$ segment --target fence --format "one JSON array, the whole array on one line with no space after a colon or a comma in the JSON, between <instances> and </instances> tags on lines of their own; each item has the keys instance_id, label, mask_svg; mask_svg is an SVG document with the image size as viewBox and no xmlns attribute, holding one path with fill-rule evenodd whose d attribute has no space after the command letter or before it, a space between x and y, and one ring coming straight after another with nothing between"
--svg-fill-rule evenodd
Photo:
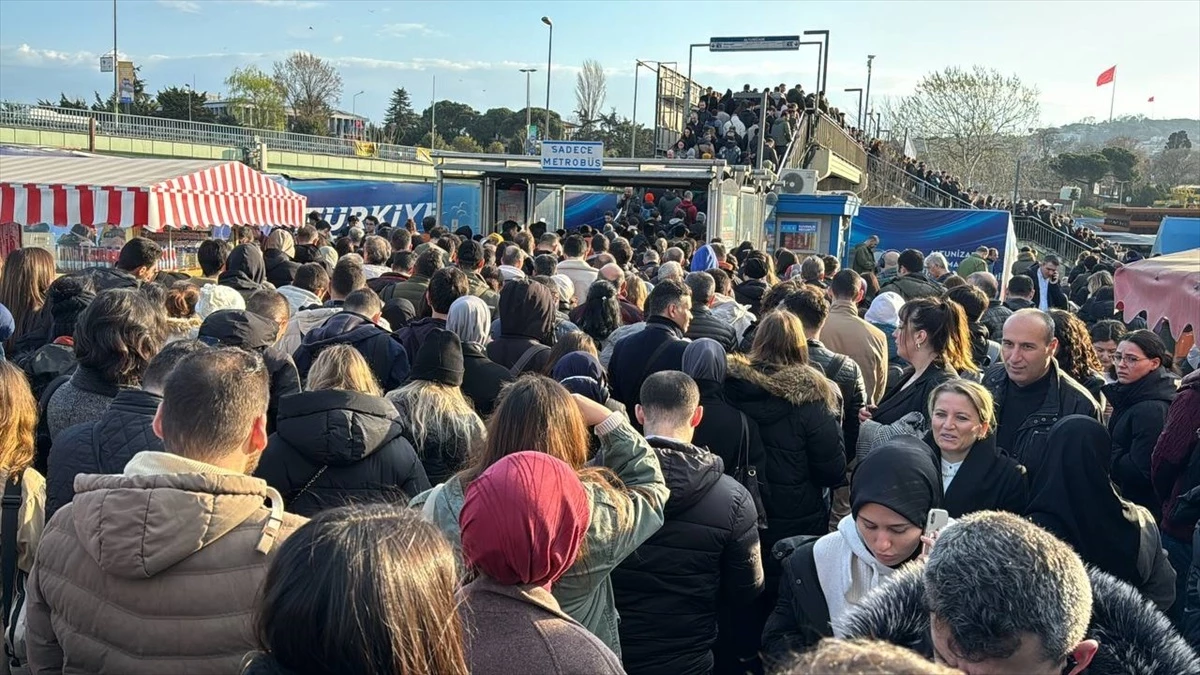
<instances>
[{"instance_id":1,"label":"fence","mask_svg":"<svg viewBox=\"0 0 1200 675\"><path fill-rule=\"evenodd\" d=\"M1049 225L1035 216L1013 216L1014 232L1017 239L1031 242L1043 250L1047 250L1057 253L1067 265L1074 265L1080 254L1086 251L1090 251L1095 247L1083 242L1064 231ZM1116 264L1116 260L1103 254L1098 254L1102 261Z\"/></svg>"},{"instance_id":2,"label":"fence","mask_svg":"<svg viewBox=\"0 0 1200 675\"><path fill-rule=\"evenodd\" d=\"M968 201L948 193L923 180L919 180L899 166L882 157L871 156L868 161L869 170L868 195L872 197L892 197L900 199L911 205L932 208L957 208L972 209L977 208Z\"/></svg>"},{"instance_id":3,"label":"fence","mask_svg":"<svg viewBox=\"0 0 1200 675\"><path fill-rule=\"evenodd\" d=\"M192 143L247 149L261 143L271 150L308 153L322 155L365 156L394 161L418 161L417 148L381 143L364 144L361 140L318 136L281 131L154 117L38 106L20 103L0 102L0 126L8 126L90 134L94 119L95 133L100 136Z\"/></svg>"}]
</instances>

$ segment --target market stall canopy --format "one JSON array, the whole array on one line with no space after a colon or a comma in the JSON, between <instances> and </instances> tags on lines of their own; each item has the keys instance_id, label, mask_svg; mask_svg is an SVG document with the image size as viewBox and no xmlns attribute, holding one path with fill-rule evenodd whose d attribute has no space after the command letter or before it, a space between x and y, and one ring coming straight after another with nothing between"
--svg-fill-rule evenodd
<instances>
[{"instance_id":1,"label":"market stall canopy","mask_svg":"<svg viewBox=\"0 0 1200 675\"><path fill-rule=\"evenodd\" d=\"M1177 253L1143 260L1117 269L1114 278L1114 290L1116 303L1121 306L1125 317L1132 317L1145 310L1147 324L1154 327L1164 318L1169 321L1172 335L1178 338L1189 325L1194 330L1200 330L1200 247Z\"/></svg>"},{"instance_id":2,"label":"market stall canopy","mask_svg":"<svg viewBox=\"0 0 1200 675\"><path fill-rule=\"evenodd\" d=\"M108 157L38 157L0 156L0 222L31 224L143 227L154 232L166 227L200 229L222 225L303 226L306 198L242 163L231 161L139 159Z\"/></svg>"}]
</instances>

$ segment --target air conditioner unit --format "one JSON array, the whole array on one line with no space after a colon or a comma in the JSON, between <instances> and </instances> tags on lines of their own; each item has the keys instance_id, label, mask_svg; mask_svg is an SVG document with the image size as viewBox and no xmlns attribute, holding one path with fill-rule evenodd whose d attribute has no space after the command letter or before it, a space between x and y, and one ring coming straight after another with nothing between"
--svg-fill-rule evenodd
<instances>
[{"instance_id":1,"label":"air conditioner unit","mask_svg":"<svg viewBox=\"0 0 1200 675\"><path fill-rule=\"evenodd\" d=\"M808 169L786 170L780 176L780 185L779 189L782 194L803 195L811 195L816 194L818 181L818 174L816 170Z\"/></svg>"}]
</instances>

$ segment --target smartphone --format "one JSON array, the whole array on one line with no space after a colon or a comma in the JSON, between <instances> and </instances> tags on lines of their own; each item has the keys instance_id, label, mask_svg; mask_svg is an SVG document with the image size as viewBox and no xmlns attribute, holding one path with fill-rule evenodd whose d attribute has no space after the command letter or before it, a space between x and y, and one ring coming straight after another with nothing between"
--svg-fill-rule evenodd
<instances>
[{"instance_id":1,"label":"smartphone","mask_svg":"<svg viewBox=\"0 0 1200 675\"><path fill-rule=\"evenodd\" d=\"M940 532L949 523L949 515L947 511L943 509L931 509L928 514L924 534L927 537L931 537Z\"/></svg>"}]
</instances>

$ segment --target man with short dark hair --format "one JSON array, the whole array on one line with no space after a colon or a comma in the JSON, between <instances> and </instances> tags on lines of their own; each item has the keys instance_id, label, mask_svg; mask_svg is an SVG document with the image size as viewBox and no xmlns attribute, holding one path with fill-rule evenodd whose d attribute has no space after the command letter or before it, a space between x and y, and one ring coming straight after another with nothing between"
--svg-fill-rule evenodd
<instances>
[{"instance_id":1,"label":"man with short dark hair","mask_svg":"<svg viewBox=\"0 0 1200 675\"><path fill-rule=\"evenodd\" d=\"M998 283L994 275L985 271L972 273L967 279L968 284L980 290L988 298L988 304L979 322L988 329L991 339L995 339L1001 336L1004 322L1014 311L1005 307L999 298L999 290Z\"/></svg>"},{"instance_id":2,"label":"man with short dark hair","mask_svg":"<svg viewBox=\"0 0 1200 675\"><path fill-rule=\"evenodd\" d=\"M197 261L201 269L201 276L188 278L189 282L198 287L217 283L218 276L224 269L226 261L232 249L228 241L217 239L206 239L200 243L197 249Z\"/></svg>"},{"instance_id":3,"label":"man with short dark hair","mask_svg":"<svg viewBox=\"0 0 1200 675\"><path fill-rule=\"evenodd\" d=\"M557 272L557 266L558 262L555 256L545 253L534 256L533 265L534 276L554 276Z\"/></svg>"},{"instance_id":4,"label":"man with short dark hair","mask_svg":"<svg viewBox=\"0 0 1200 675\"><path fill-rule=\"evenodd\" d=\"M820 330L821 341L832 353L847 355L858 367L863 381L866 405L873 405L882 399L885 390L888 366L887 338L882 331L859 317L857 308L864 292L862 276L850 269L842 269L830 280L829 291L832 301L826 320ZM845 447L853 448L848 441Z\"/></svg>"},{"instance_id":5,"label":"man with short dark hair","mask_svg":"<svg viewBox=\"0 0 1200 675\"><path fill-rule=\"evenodd\" d=\"M285 513L281 495L252 474L267 440L268 374L259 355L238 349L204 349L185 356L167 376L151 427L162 441L163 451L142 451L132 456L119 475L80 475L75 481L75 498L49 521L41 538L38 559L26 583L27 653L31 673L70 671L140 675L186 672L238 672L247 652L257 648L249 627L267 570L280 544L306 519ZM185 643L187 648L163 648ZM181 622L189 625L181 635Z\"/></svg>"},{"instance_id":6,"label":"man with short dark hair","mask_svg":"<svg viewBox=\"0 0 1200 675\"><path fill-rule=\"evenodd\" d=\"M874 273L876 269L875 250L879 243L880 239L877 235L872 234L864 241L855 247L853 252L851 269L860 274Z\"/></svg>"},{"instance_id":7,"label":"man with short dark hair","mask_svg":"<svg viewBox=\"0 0 1200 675\"><path fill-rule=\"evenodd\" d=\"M425 300L431 311L431 316L415 319L396 331L395 338L404 348L412 365L420 347L433 331L446 329L446 323L450 306L459 298L470 294L469 280L463 270L456 267L444 267L433 274L428 287Z\"/></svg>"},{"instance_id":8,"label":"man with short dark hair","mask_svg":"<svg viewBox=\"0 0 1200 675\"><path fill-rule=\"evenodd\" d=\"M376 278L367 280L367 287L374 291L382 296L385 290L395 284L408 280L411 276L415 255L411 250L404 249L395 251L387 258L388 270ZM408 230L400 230L406 232Z\"/></svg>"},{"instance_id":9,"label":"man with short dark hair","mask_svg":"<svg viewBox=\"0 0 1200 675\"><path fill-rule=\"evenodd\" d=\"M726 322L714 316L710 308L715 301L716 289L714 277L703 271L689 273L684 279L691 292L692 310L692 319L684 336L692 340L703 338L713 339L723 347L727 354L733 352L737 345L737 334L733 327Z\"/></svg>"},{"instance_id":10,"label":"man with short dark hair","mask_svg":"<svg viewBox=\"0 0 1200 675\"><path fill-rule=\"evenodd\" d=\"M337 344L348 344L361 354L383 390L388 391L399 387L407 378L410 368L409 357L400 341L378 325L382 315L383 304L378 295L368 288L362 287L352 292L346 298L341 311L331 316L319 327L308 332L294 356L300 376L306 378L313 363L324 348Z\"/></svg>"},{"instance_id":11,"label":"man with short dark hair","mask_svg":"<svg viewBox=\"0 0 1200 675\"><path fill-rule=\"evenodd\" d=\"M1056 254L1045 255L1041 264L1031 268L1023 274L1033 280L1033 296L1031 300L1034 306L1043 311L1048 311L1056 308L1065 310L1069 308L1067 295L1059 282L1059 269L1062 263L1060 258Z\"/></svg>"},{"instance_id":12,"label":"man with short dark hair","mask_svg":"<svg viewBox=\"0 0 1200 675\"><path fill-rule=\"evenodd\" d=\"M640 402L640 387L648 375L665 370L679 370L682 366L682 356L688 341L683 338L691 322L691 290L680 281L664 280L657 285L647 298L645 328L615 344L609 364L609 373L614 397L629 408Z\"/></svg>"},{"instance_id":13,"label":"man with short dark hair","mask_svg":"<svg viewBox=\"0 0 1200 675\"><path fill-rule=\"evenodd\" d=\"M286 285L276 290L286 299L289 307L289 317L294 316L298 311L320 307L324 297L328 293L330 282L330 276L322 264L313 262L301 265L292 284Z\"/></svg>"},{"instance_id":14,"label":"man with short dark hair","mask_svg":"<svg viewBox=\"0 0 1200 675\"><path fill-rule=\"evenodd\" d=\"M695 428L704 416L696 383L681 371L664 371L648 376L640 389L640 403L633 410L666 475L670 496L664 524L611 573L615 601L620 617L620 641L624 668L631 673L707 673L714 671L713 647L719 642L737 658L751 658L757 650L756 634L740 643L717 630L719 612L732 624L753 624L755 601L764 586L755 505L747 489L729 476L719 456L692 443Z\"/></svg>"},{"instance_id":15,"label":"man with short dark hair","mask_svg":"<svg viewBox=\"0 0 1200 675\"><path fill-rule=\"evenodd\" d=\"M976 251L960 262L956 271L958 275L967 280L973 274L981 272L988 272L990 269L990 264L987 259L988 253L988 246L979 246Z\"/></svg>"},{"instance_id":16,"label":"man with short dark hair","mask_svg":"<svg viewBox=\"0 0 1200 675\"><path fill-rule=\"evenodd\" d=\"M389 234L389 242L393 253L404 251L410 251L412 247L412 232L405 228L394 228Z\"/></svg>"},{"instance_id":17,"label":"man with short dark hair","mask_svg":"<svg viewBox=\"0 0 1200 675\"><path fill-rule=\"evenodd\" d=\"M158 273L158 264L162 254L162 249L156 242L144 237L134 237L125 243L121 249L114 267L91 267L86 272L91 278L97 293L113 288L138 288L143 283L153 281Z\"/></svg>"},{"instance_id":18,"label":"man with short dark hair","mask_svg":"<svg viewBox=\"0 0 1200 675\"><path fill-rule=\"evenodd\" d=\"M356 290L365 287L366 282L362 267L352 256L339 260L333 271L328 284L328 299L318 307L311 307L299 310L292 316L287 329L277 345L287 354L293 354L299 348L308 332L321 326L328 318L341 311L346 297Z\"/></svg>"},{"instance_id":19,"label":"man with short dark hair","mask_svg":"<svg viewBox=\"0 0 1200 675\"><path fill-rule=\"evenodd\" d=\"M1036 308L1033 302L1034 292L1034 284L1032 279L1024 274L1011 276L1006 288L1006 298L1003 305L1012 312L1028 308Z\"/></svg>"},{"instance_id":20,"label":"man with short dark hair","mask_svg":"<svg viewBox=\"0 0 1200 675\"><path fill-rule=\"evenodd\" d=\"M560 253L560 247L558 235L552 232L547 232L538 237L534 253L536 255L547 254L557 259Z\"/></svg>"},{"instance_id":21,"label":"man with short dark hair","mask_svg":"<svg viewBox=\"0 0 1200 675\"><path fill-rule=\"evenodd\" d=\"M484 266L484 251L482 245L478 242L467 238L457 248L457 266L463 273L467 281L469 294L481 298L488 306L494 315L497 309L499 298L499 294L492 290L480 273ZM415 352L410 352L411 356L415 357Z\"/></svg>"},{"instance_id":22,"label":"man with short dark hair","mask_svg":"<svg viewBox=\"0 0 1200 675\"><path fill-rule=\"evenodd\" d=\"M993 366L984 372L983 384L993 394L996 423L996 445L1019 463L1028 467L1041 464L1040 455L1045 452L1046 441L1050 428L1063 416L1079 414L1100 420L1100 408L1088 391L1060 369L1054 357L1058 347L1053 319L1048 313L1032 308L1017 311L1005 321L1001 342L1002 363ZM1096 448L1098 464L1108 471L1110 448Z\"/></svg>"},{"instance_id":23,"label":"man with short dark hair","mask_svg":"<svg viewBox=\"0 0 1200 675\"><path fill-rule=\"evenodd\" d=\"M922 297L939 297L943 294L944 290L939 284L926 278L924 274L925 261L921 252L915 249L908 249L900 253L898 258L899 274L892 280L882 285L879 292L893 292L899 294L906 301Z\"/></svg>"},{"instance_id":24,"label":"man with short dark hair","mask_svg":"<svg viewBox=\"0 0 1200 675\"><path fill-rule=\"evenodd\" d=\"M293 257L293 261L302 265L307 263L318 262L318 255L319 249L317 228L311 224L306 224L297 230L295 237L295 253Z\"/></svg>"},{"instance_id":25,"label":"man with short dark hair","mask_svg":"<svg viewBox=\"0 0 1200 675\"><path fill-rule=\"evenodd\" d=\"M270 289L263 289L253 293L246 301L246 311L253 313L270 320L278 326L276 337L276 344L286 331L290 315L290 307L286 298L276 290Z\"/></svg>"},{"instance_id":26,"label":"man with short dark hair","mask_svg":"<svg viewBox=\"0 0 1200 675\"><path fill-rule=\"evenodd\" d=\"M381 298L385 303L393 299L402 298L412 303L419 317L424 314L425 306L425 298L429 283L434 273L446 265L446 254L436 247L431 247L418 255L413 273L408 280L394 284L383 291Z\"/></svg>"}]
</instances>

